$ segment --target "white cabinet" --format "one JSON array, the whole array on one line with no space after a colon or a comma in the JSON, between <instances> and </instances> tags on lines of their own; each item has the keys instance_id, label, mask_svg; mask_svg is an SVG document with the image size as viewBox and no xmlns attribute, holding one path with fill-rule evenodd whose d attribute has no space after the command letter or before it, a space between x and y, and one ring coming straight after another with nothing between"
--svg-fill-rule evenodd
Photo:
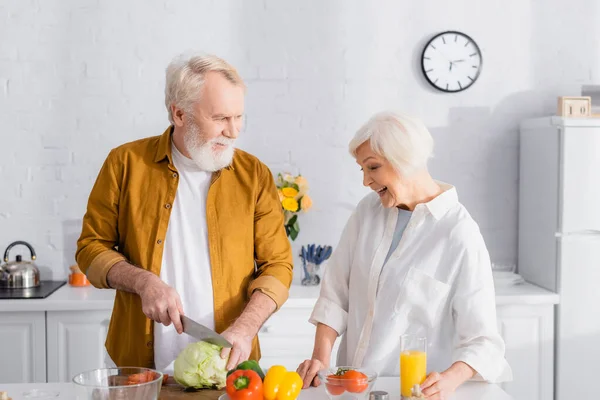
<instances>
[{"instance_id":1,"label":"white cabinet","mask_svg":"<svg viewBox=\"0 0 600 400\"><path fill-rule=\"evenodd\" d=\"M104 345L111 316L111 312L107 310L97 311L47 311L47 338L48 352L47 356L48 374L48 382L68 382L78 373L104 366Z\"/></svg>"},{"instance_id":2,"label":"white cabinet","mask_svg":"<svg viewBox=\"0 0 600 400\"><path fill-rule=\"evenodd\" d=\"M45 312L4 312L0 314L0 383L15 383L46 382L46 352L45 329Z\"/></svg>"},{"instance_id":3,"label":"white cabinet","mask_svg":"<svg viewBox=\"0 0 600 400\"><path fill-rule=\"evenodd\" d=\"M0 312L0 383L63 382L68 382L79 372L104 367L104 346L111 314L111 310L92 310L72 311Z\"/></svg>"},{"instance_id":4,"label":"white cabinet","mask_svg":"<svg viewBox=\"0 0 600 400\"><path fill-rule=\"evenodd\" d=\"M567 235L559 239L559 265L563 266L561 275L559 279L561 292L566 295L561 296L561 301L557 317L559 322L556 326L556 357L559 361L556 382L556 400L567 400L579 398L595 398L590 387L574 383L583 381L579 379L582 374L592 379L598 369L598 360L600 360L600 320L599 316L600 306L599 290L597 284L600 280L600 235Z\"/></svg>"},{"instance_id":5,"label":"white cabinet","mask_svg":"<svg viewBox=\"0 0 600 400\"><path fill-rule=\"evenodd\" d=\"M506 344L506 358L513 371L513 381L499 385L517 400L546 400L554 398L554 306L550 304L543 305L506 305L497 307L498 329Z\"/></svg>"},{"instance_id":6,"label":"white cabinet","mask_svg":"<svg viewBox=\"0 0 600 400\"><path fill-rule=\"evenodd\" d=\"M0 383L65 382L70 381L75 374L88 370L104 366L104 344L114 302L115 290L101 290L90 287L75 287L64 285L46 299L0 300Z\"/></svg>"},{"instance_id":7,"label":"white cabinet","mask_svg":"<svg viewBox=\"0 0 600 400\"><path fill-rule=\"evenodd\" d=\"M273 365L282 365L291 370L295 370L301 362L311 357L313 348L315 331L316 327L308 322L310 315L312 311L312 307L292 307L284 305L279 311L269 318L269 320L264 324L259 333L259 337L262 355L260 363L263 368L267 369ZM340 340L338 338L333 350L331 360L332 365L336 363L336 358Z\"/></svg>"},{"instance_id":8,"label":"white cabinet","mask_svg":"<svg viewBox=\"0 0 600 400\"><path fill-rule=\"evenodd\" d=\"M559 212L559 219L562 232L600 231L600 213L595 211L600 203L600 186L598 182L600 167L600 125L597 121L594 126L568 127L562 128L562 159L561 172L562 183L559 198L562 198L562 206Z\"/></svg>"},{"instance_id":9,"label":"white cabinet","mask_svg":"<svg viewBox=\"0 0 600 400\"><path fill-rule=\"evenodd\" d=\"M312 309L308 308L293 308L284 306L267 320L259 332L259 338L261 350L261 359L260 363L263 368L267 369L273 365L282 365L289 369L295 370L301 362L306 359L310 358L314 340L315 327L307 322Z\"/></svg>"}]
</instances>

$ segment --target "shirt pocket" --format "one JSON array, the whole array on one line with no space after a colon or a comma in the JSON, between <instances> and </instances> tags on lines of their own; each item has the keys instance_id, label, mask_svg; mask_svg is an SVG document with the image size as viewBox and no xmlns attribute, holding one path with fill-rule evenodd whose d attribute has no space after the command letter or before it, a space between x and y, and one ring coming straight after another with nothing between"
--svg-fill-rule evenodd
<instances>
[{"instance_id":1,"label":"shirt pocket","mask_svg":"<svg viewBox=\"0 0 600 400\"><path fill-rule=\"evenodd\" d=\"M446 302L450 289L450 285L433 278L417 268L411 267L401 287L395 306L395 313L405 318L409 324L416 324L421 325L427 328L434 328L438 320Z\"/></svg>"}]
</instances>

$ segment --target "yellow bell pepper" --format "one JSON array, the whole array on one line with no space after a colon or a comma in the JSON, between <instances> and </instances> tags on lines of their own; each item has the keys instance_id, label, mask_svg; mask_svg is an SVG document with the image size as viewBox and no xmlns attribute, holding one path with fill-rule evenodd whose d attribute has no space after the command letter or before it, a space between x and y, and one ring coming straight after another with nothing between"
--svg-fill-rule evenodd
<instances>
[{"instance_id":1,"label":"yellow bell pepper","mask_svg":"<svg viewBox=\"0 0 600 400\"><path fill-rule=\"evenodd\" d=\"M278 365L279 366L273 366L268 370L263 383L263 395L265 400L295 400L299 395L303 385L303 382L298 373L286 370L286 368Z\"/></svg>"}]
</instances>

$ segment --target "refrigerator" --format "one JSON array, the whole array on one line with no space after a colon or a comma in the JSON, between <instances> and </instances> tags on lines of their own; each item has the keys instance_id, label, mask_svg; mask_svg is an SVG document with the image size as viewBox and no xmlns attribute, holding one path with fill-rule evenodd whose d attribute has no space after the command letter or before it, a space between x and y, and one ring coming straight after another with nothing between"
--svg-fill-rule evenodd
<instances>
[{"instance_id":1,"label":"refrigerator","mask_svg":"<svg viewBox=\"0 0 600 400\"><path fill-rule=\"evenodd\" d=\"M555 354L554 395L556 400L588 399L598 398L600 379L600 118L573 118L548 117L523 121L520 126L518 246L518 272L526 280L559 294L559 302L555 310Z\"/></svg>"}]
</instances>

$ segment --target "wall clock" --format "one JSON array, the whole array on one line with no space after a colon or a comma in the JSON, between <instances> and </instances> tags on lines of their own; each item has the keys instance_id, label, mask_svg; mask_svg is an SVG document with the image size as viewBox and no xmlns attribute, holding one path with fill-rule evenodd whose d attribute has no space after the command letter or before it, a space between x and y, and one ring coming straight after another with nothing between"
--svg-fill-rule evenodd
<instances>
[{"instance_id":1,"label":"wall clock","mask_svg":"<svg viewBox=\"0 0 600 400\"><path fill-rule=\"evenodd\" d=\"M455 31L447 31L436 35L427 43L423 50L421 60L422 72L429 83L435 88L444 92L460 92L472 86L480 75L482 64L482 54L476 42L466 34Z\"/></svg>"}]
</instances>

